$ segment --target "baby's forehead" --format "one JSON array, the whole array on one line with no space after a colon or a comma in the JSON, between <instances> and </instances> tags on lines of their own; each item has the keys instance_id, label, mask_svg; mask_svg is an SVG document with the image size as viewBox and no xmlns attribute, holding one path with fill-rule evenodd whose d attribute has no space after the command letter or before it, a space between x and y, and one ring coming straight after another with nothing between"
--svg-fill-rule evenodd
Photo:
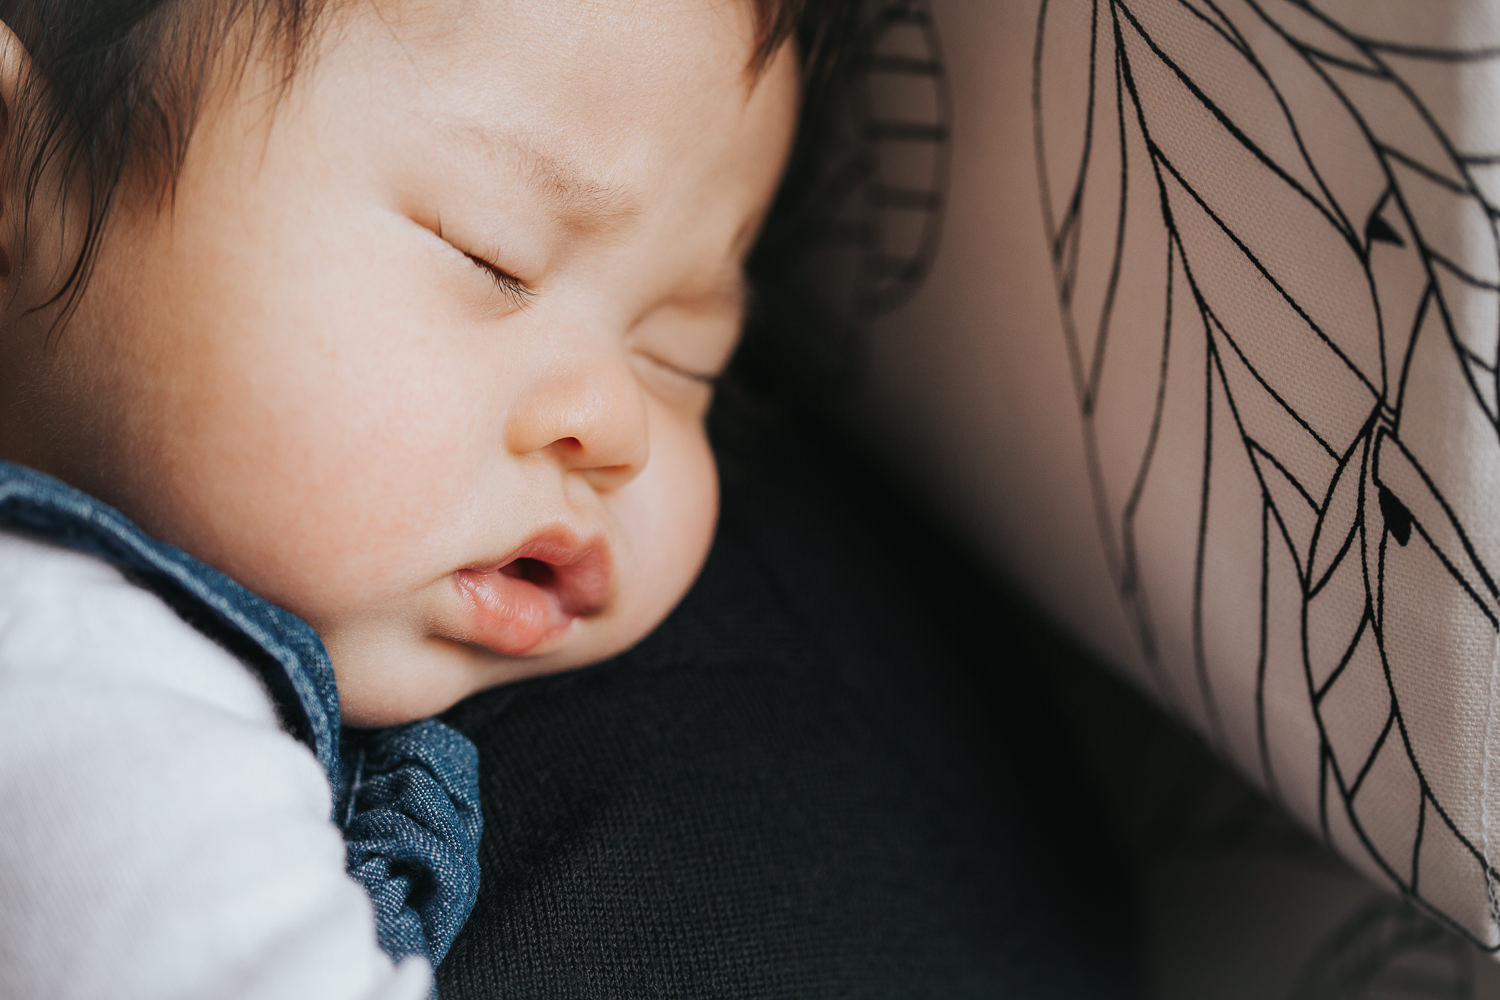
<instances>
[{"instance_id":1,"label":"baby's forehead","mask_svg":"<svg viewBox=\"0 0 1500 1000\"><path fill-rule=\"evenodd\" d=\"M564 94L591 104L645 105L662 97L690 102L705 91L724 90L731 84L748 101L789 34L789 27L775 32L763 12L791 4L789 0L407 0L376 0L344 8L342 23L324 36L331 47L369 55L406 89L439 89L465 105L504 95L518 112L530 104L562 108ZM520 70L540 64L547 70L528 79Z\"/></svg>"},{"instance_id":2,"label":"baby's forehead","mask_svg":"<svg viewBox=\"0 0 1500 1000\"><path fill-rule=\"evenodd\" d=\"M725 187L733 187L746 157L760 143L775 160L788 142L797 105L794 60L784 51L760 68L750 66L759 39L753 0L564 0L544 3L503 0L401 0L408 5L403 22L389 23L376 15L345 35L348 46L324 54L343 69L347 104L381 102L390 128L433 143L433 155L476 157L508 178L519 177L579 226L604 227L639 215L649 192L701 160L721 171ZM431 23L452 7L463 10L465 31L436 32ZM412 45L407 33L427 41Z\"/></svg>"},{"instance_id":3,"label":"baby's forehead","mask_svg":"<svg viewBox=\"0 0 1500 1000\"><path fill-rule=\"evenodd\" d=\"M769 61L769 56L793 35L795 14L804 4L795 0L367 0L343 7L345 13L356 17L367 11L407 45L451 52L470 43L481 48L498 42L527 46L546 45L562 37L588 35L603 27L609 28L622 54L646 46L631 26L654 25L671 31L675 24L694 23L700 37L727 32L744 39L744 66L752 75ZM553 51L562 67L570 53L565 45Z\"/></svg>"}]
</instances>

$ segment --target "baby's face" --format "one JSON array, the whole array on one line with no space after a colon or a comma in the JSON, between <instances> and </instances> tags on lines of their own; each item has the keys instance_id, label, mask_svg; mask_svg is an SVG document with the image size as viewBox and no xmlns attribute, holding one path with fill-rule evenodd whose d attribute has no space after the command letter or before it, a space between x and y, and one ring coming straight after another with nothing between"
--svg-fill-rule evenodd
<instances>
[{"instance_id":1,"label":"baby's face","mask_svg":"<svg viewBox=\"0 0 1500 1000\"><path fill-rule=\"evenodd\" d=\"M93 280L62 337L43 347L47 315L21 317L54 276L27 271L5 319L0 365L24 374L6 386L0 454L48 470L117 506L141 525L309 621L325 640L338 675L346 722L381 725L426 716L491 685L598 661L635 643L679 601L705 559L717 511L716 473L703 426L711 386L735 346L743 305L742 263L772 196L790 141L796 102L794 57L784 49L757 78L745 73L753 34L750 4L667 0L468 1L353 5L271 114L272 67L257 67L198 119L171 211L123 210L104 244Z\"/></svg>"}]
</instances>

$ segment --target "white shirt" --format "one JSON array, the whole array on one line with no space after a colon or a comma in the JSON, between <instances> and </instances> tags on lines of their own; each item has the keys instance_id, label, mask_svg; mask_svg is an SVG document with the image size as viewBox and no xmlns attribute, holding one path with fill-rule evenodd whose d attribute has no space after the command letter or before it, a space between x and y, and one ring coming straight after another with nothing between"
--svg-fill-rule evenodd
<instances>
[{"instance_id":1,"label":"white shirt","mask_svg":"<svg viewBox=\"0 0 1500 1000\"><path fill-rule=\"evenodd\" d=\"M362 888L344 872L344 838L330 819L331 791L313 752L280 728L271 701L255 676L233 656L181 621L163 602L100 560L0 531L0 998L217 998L406 1000L428 996L432 972L421 957L394 965L377 946L373 909Z\"/></svg>"}]
</instances>

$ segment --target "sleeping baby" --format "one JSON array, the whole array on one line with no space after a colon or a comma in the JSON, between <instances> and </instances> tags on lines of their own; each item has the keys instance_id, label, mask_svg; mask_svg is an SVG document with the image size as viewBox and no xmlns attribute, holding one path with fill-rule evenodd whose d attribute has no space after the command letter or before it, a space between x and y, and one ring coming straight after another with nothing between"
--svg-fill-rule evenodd
<instances>
[{"instance_id":1,"label":"sleeping baby","mask_svg":"<svg viewBox=\"0 0 1500 1000\"><path fill-rule=\"evenodd\" d=\"M4 0L0 5L0 711L0 994L31 997L415 997L429 994L432 973L475 899L479 818L471 744L430 716L487 687L597 662L638 642L680 600L704 560L715 523L718 487L703 419L739 336L747 293L743 265L774 194L791 142L800 87L794 34L807 5L789 0L241 0Z\"/></svg>"}]
</instances>

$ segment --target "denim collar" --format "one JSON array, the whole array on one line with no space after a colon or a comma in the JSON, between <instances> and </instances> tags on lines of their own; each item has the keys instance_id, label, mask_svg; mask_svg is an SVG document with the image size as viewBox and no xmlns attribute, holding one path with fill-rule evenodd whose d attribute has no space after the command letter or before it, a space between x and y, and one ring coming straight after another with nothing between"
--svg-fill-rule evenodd
<instances>
[{"instance_id":1,"label":"denim collar","mask_svg":"<svg viewBox=\"0 0 1500 1000\"><path fill-rule=\"evenodd\" d=\"M376 731L350 731L341 735L335 676L322 641L307 623L182 551L149 536L118 511L72 486L32 469L0 459L0 528L94 556L118 568L129 580L159 596L185 622L230 651L263 679L285 729L310 748L326 772L333 794L333 820L345 834L347 871L364 886L374 903L381 946L394 958L421 953L436 967L468 915L477 895L480 822L476 752L467 738L434 719Z\"/></svg>"},{"instance_id":2,"label":"denim collar","mask_svg":"<svg viewBox=\"0 0 1500 1000\"><path fill-rule=\"evenodd\" d=\"M91 555L115 566L131 581L161 597L184 621L248 664L266 681L284 727L313 750L335 790L343 786L339 752L339 704L334 674L322 642L306 622L249 591L215 569L172 546L152 538L115 509L61 481L21 465L0 461L0 527ZM341 815L344 803L335 801L334 816Z\"/></svg>"}]
</instances>

